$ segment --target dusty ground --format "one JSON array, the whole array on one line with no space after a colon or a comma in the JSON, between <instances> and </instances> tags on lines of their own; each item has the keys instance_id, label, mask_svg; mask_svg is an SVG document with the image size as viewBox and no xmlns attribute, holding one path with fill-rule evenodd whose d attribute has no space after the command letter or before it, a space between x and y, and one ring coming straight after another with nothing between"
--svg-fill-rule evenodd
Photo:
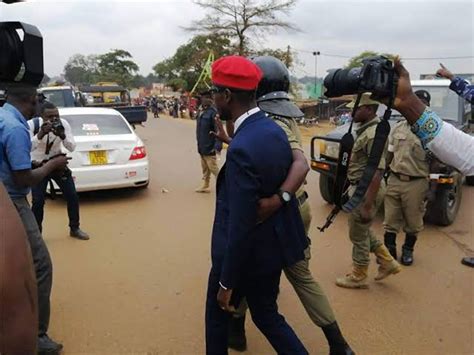
<instances>
[{"instance_id":1,"label":"dusty ground","mask_svg":"<svg viewBox=\"0 0 474 355\"><path fill-rule=\"evenodd\" d=\"M146 142L151 162L151 185L145 191L111 191L81 195L81 215L83 227L93 238L85 243L67 237L66 209L63 200L48 201L46 209L45 236L54 261L55 275L52 302L51 335L65 344L64 354L199 354L204 352L203 326L206 280L210 264L210 233L214 207L214 194L205 195L193 193L200 181L200 166L195 147L193 121L165 119L151 119L146 128L138 127L137 132ZM346 216L341 214L327 232L320 234L315 228L324 221L329 209L318 194L318 174L311 172L307 181L314 218L311 235L313 240L311 268L327 292L345 334L357 354L474 354L474 270L460 264L460 258L474 249L473 208L474 188L465 186L462 207L456 223L447 228L428 226L422 234L416 252L416 263L398 275L380 283L371 282L370 289L355 291L336 288L334 279L349 270L351 246L347 236ZM328 354L328 349L322 332L311 323L290 285L283 276L279 303L281 310L312 354ZM247 321L249 354L273 354L272 349L252 323ZM380 221L375 226L376 233L383 234ZM369 272L374 276L375 264ZM170 193L161 193L165 187Z\"/></svg>"}]
</instances>

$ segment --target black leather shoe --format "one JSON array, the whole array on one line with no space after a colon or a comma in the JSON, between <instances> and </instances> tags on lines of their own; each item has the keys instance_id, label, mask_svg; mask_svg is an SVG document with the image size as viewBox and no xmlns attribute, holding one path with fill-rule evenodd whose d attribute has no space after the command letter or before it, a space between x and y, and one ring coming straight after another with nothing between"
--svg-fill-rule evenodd
<instances>
[{"instance_id":1,"label":"black leather shoe","mask_svg":"<svg viewBox=\"0 0 474 355\"><path fill-rule=\"evenodd\" d=\"M402 250L401 263L406 266L408 266L412 265L414 260L413 257L413 252L414 251L403 248Z\"/></svg>"},{"instance_id":2,"label":"black leather shoe","mask_svg":"<svg viewBox=\"0 0 474 355\"><path fill-rule=\"evenodd\" d=\"M70 232L70 236L77 239L84 240L89 240L90 238L88 234L83 231L79 228L75 229L71 229Z\"/></svg>"},{"instance_id":3,"label":"black leather shoe","mask_svg":"<svg viewBox=\"0 0 474 355\"><path fill-rule=\"evenodd\" d=\"M44 334L44 335L39 336L37 342L37 349L38 355L43 355L59 354L63 348L62 344L57 343L51 339L48 335Z\"/></svg>"},{"instance_id":4,"label":"black leather shoe","mask_svg":"<svg viewBox=\"0 0 474 355\"><path fill-rule=\"evenodd\" d=\"M344 338L340 329L336 321L322 328L328 342L330 349L329 355L355 355L355 353L350 347Z\"/></svg>"},{"instance_id":5,"label":"black leather shoe","mask_svg":"<svg viewBox=\"0 0 474 355\"><path fill-rule=\"evenodd\" d=\"M461 262L462 264L470 267L474 267L474 257L464 257Z\"/></svg>"},{"instance_id":6,"label":"black leather shoe","mask_svg":"<svg viewBox=\"0 0 474 355\"><path fill-rule=\"evenodd\" d=\"M231 317L229 322L228 335L228 347L237 351L242 352L247 351L247 343L245 331L245 316L241 317Z\"/></svg>"}]
</instances>

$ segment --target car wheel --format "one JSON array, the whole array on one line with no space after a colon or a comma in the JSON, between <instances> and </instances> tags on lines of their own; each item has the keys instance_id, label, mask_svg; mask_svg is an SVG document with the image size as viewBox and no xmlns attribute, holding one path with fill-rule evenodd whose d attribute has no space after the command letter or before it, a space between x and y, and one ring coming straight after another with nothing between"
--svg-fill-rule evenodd
<instances>
[{"instance_id":1,"label":"car wheel","mask_svg":"<svg viewBox=\"0 0 474 355\"><path fill-rule=\"evenodd\" d=\"M443 185L438 187L434 201L428 203L425 219L428 222L436 225L445 226L451 225L454 221L457 215L461 203L462 195L462 175L457 174L452 186Z\"/></svg>"},{"instance_id":2,"label":"car wheel","mask_svg":"<svg viewBox=\"0 0 474 355\"><path fill-rule=\"evenodd\" d=\"M334 180L330 177L329 176L320 174L319 181L319 187L321 195L326 202L333 205L334 201L333 190L334 184Z\"/></svg>"},{"instance_id":3,"label":"car wheel","mask_svg":"<svg viewBox=\"0 0 474 355\"><path fill-rule=\"evenodd\" d=\"M466 184L470 186L474 186L474 176L466 176Z\"/></svg>"}]
</instances>

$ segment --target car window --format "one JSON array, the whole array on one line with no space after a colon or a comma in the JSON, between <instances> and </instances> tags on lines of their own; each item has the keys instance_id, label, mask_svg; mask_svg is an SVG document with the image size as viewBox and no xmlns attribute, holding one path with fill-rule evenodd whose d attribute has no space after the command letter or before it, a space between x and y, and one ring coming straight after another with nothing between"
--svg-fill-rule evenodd
<instances>
[{"instance_id":1,"label":"car window","mask_svg":"<svg viewBox=\"0 0 474 355\"><path fill-rule=\"evenodd\" d=\"M48 101L52 103L58 107L66 107L65 99L62 90L58 90L56 91L45 91L41 92L45 95L47 101Z\"/></svg>"},{"instance_id":2,"label":"car window","mask_svg":"<svg viewBox=\"0 0 474 355\"><path fill-rule=\"evenodd\" d=\"M121 116L115 115L62 115L61 118L65 119L70 125L74 136L86 136L109 135L130 134L132 132Z\"/></svg>"}]
</instances>

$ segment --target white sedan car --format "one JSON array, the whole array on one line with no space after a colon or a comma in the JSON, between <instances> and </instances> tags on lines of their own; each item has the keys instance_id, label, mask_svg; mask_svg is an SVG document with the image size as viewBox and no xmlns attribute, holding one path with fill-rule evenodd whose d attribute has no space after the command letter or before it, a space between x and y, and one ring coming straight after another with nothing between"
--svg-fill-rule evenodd
<instances>
[{"instance_id":1,"label":"white sedan car","mask_svg":"<svg viewBox=\"0 0 474 355\"><path fill-rule=\"evenodd\" d=\"M144 144L123 116L117 110L105 108L89 108L80 107L76 108L60 108L59 113L61 118L66 120L70 124L76 144L75 152L67 154L73 158L69 163L69 167L72 171L77 191L85 191L134 187L146 187L149 182L149 164Z\"/></svg>"}]
</instances>

